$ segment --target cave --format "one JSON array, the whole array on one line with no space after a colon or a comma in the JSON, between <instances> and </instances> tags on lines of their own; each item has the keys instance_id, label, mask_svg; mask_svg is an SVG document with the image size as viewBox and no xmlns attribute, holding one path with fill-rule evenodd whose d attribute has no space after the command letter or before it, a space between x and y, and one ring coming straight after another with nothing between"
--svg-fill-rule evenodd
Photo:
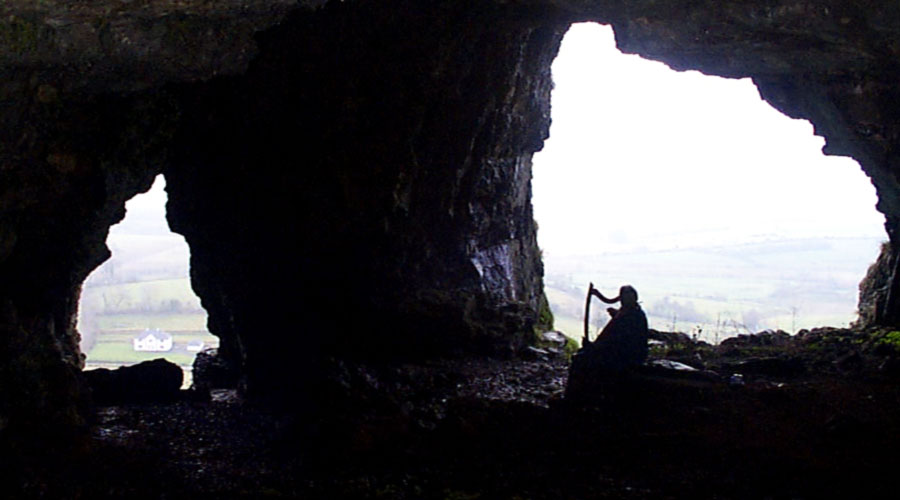
<instances>
[{"instance_id":1,"label":"cave","mask_svg":"<svg viewBox=\"0 0 900 500\"><path fill-rule=\"evenodd\" d=\"M613 25L620 50L711 75L752 78L764 99L786 115L809 120L826 140L826 154L852 156L875 183L889 241L896 245L900 198L896 161L898 5L830 0L608 2L599 0L473 1L348 1L288 0L151 2L102 0L28 2L15 0L0 6L0 323L4 340L0 352L0 429L4 450L36 449L40 443L85 443L93 412L75 322L81 283L110 254L104 243L110 227L124 217L124 203L164 173L169 187L168 222L191 245L191 283L209 314L209 330L220 339L219 357L240 374L240 391L247 399L321 417L335 414L349 367L388 367L434 359L516 359L534 344L535 330L547 325L540 259L530 201L531 158L548 136L552 62L564 33L573 22L592 21ZM863 324L897 326L898 260L887 245L860 295Z\"/></svg>"},{"instance_id":2,"label":"cave","mask_svg":"<svg viewBox=\"0 0 900 500\"><path fill-rule=\"evenodd\" d=\"M183 237L171 232L165 217L166 209L165 178L159 174L148 192L136 196L126 203L126 216L121 222L111 227L106 242L111 253L110 258L92 272L82 285L76 327L81 337L79 347L85 358L85 371L97 368L115 369L162 357L180 366L184 373L184 387L191 386L192 365L197 353L205 349L216 349L218 340L206 330L207 315L190 286L189 263L190 251Z\"/></svg>"},{"instance_id":3,"label":"cave","mask_svg":"<svg viewBox=\"0 0 900 500\"><path fill-rule=\"evenodd\" d=\"M651 325L673 332L680 326L711 342L741 333L779 328L794 334L802 328L845 325L856 320L857 288L885 238L883 215L874 208L877 198L872 182L851 158L822 155L823 138L814 135L811 123L786 117L764 102L750 79L727 79L691 72L676 72L661 63L618 52L611 27L582 22L568 29L553 65L552 122L543 149L533 157L533 206L545 271L544 284L557 329L576 339L582 336L585 288L589 280L606 288L629 282L638 289ZM604 314L591 319L605 324Z\"/></svg>"}]
</instances>

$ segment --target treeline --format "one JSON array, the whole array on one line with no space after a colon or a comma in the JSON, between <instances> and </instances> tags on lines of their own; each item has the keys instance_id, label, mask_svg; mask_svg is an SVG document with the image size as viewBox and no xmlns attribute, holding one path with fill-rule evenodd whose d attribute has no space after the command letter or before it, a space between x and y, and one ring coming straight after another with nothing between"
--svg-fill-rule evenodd
<instances>
[{"instance_id":1,"label":"treeline","mask_svg":"<svg viewBox=\"0 0 900 500\"><path fill-rule=\"evenodd\" d=\"M100 296L99 306L97 312L103 315L128 314L200 314L205 312L198 299L190 300L182 300L175 298L155 298L148 295L135 300L126 293L114 291L104 291Z\"/></svg>"},{"instance_id":2,"label":"treeline","mask_svg":"<svg viewBox=\"0 0 900 500\"><path fill-rule=\"evenodd\" d=\"M119 264L117 259L113 259L107 261L91 274L84 284L85 288L122 284L138 283L158 280L187 278L189 274L187 263L174 263L162 266L145 267L133 266L128 268Z\"/></svg>"}]
</instances>

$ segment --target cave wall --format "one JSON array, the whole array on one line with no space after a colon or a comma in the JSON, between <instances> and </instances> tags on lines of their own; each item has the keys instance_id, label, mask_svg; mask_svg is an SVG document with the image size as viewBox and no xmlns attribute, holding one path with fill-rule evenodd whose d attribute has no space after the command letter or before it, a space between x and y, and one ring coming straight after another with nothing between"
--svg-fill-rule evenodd
<instances>
[{"instance_id":1,"label":"cave wall","mask_svg":"<svg viewBox=\"0 0 900 500\"><path fill-rule=\"evenodd\" d=\"M111 0L31 2L12 0L0 7L0 343L0 433L29 421L36 427L83 422L86 397L77 372L81 363L74 320L80 283L108 254L104 242L109 226L122 218L124 201L147 188L160 170L168 177L170 223L192 246L192 283L210 314L210 329L223 341L223 356L242 369L249 394L309 394L324 360L334 357L366 359L419 359L430 354L507 355L526 342L540 303L542 271L530 206L530 158L545 138L549 122L549 67L565 28L573 21L612 23L621 48L671 65L724 76L753 78L765 99L790 116L810 119L827 141L826 152L856 157L875 185L893 244L900 211L897 159L897 59L900 7L875 1L549 0L512 1L436 0L344 1L240 0L125 3ZM874 323L896 324L900 307L888 295ZM894 256L887 289L897 286Z\"/></svg>"},{"instance_id":2,"label":"cave wall","mask_svg":"<svg viewBox=\"0 0 900 500\"><path fill-rule=\"evenodd\" d=\"M125 200L149 189L155 176L161 172L178 116L178 103L160 88L166 81L193 81L243 71L255 52L253 32L276 21L298 2L282 0L254 1L227 0L210 5L205 2L138 2L130 5L117 1L51 1L9 0L0 5L0 449L11 444L17 452L41 450L32 440L39 439L59 448L59 436L81 435L86 427L90 397L80 376L83 360L75 323L81 284L89 273L109 256L105 241L110 226L123 218Z\"/></svg>"},{"instance_id":3,"label":"cave wall","mask_svg":"<svg viewBox=\"0 0 900 500\"><path fill-rule=\"evenodd\" d=\"M61 94L55 86L37 81L22 86L18 98L4 102L0 156L0 334L2 338L0 361L0 431L10 424L40 427L40 434L49 438L61 423L83 424L83 410L87 397L79 376L84 361L78 347L79 335L75 328L80 287L87 275L110 255L105 243L109 227L124 217L124 201L139 192L148 190L162 163L164 148L174 130L171 113L165 108L163 100L142 97L124 98Z\"/></svg>"},{"instance_id":4,"label":"cave wall","mask_svg":"<svg viewBox=\"0 0 900 500\"><path fill-rule=\"evenodd\" d=\"M530 341L542 291L542 271L530 201L531 154L540 148L549 128L550 64L568 23L548 9L512 7L482 2L393 2L394 9L384 9L384 2L335 3L315 12L297 12L260 38L260 56L243 76L176 88L185 116L167 170L170 224L191 244L193 282L210 315L210 330L223 339L222 355L241 367L250 393L298 389L322 370L316 361L331 355L371 358L405 358L447 353L510 354ZM285 377L285 366L298 372Z\"/></svg>"}]
</instances>

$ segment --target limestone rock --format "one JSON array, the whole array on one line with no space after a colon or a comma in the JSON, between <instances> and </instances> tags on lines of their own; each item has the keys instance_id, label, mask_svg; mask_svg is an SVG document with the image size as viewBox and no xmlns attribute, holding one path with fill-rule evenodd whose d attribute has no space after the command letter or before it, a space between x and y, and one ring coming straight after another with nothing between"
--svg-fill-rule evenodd
<instances>
[{"instance_id":1,"label":"limestone rock","mask_svg":"<svg viewBox=\"0 0 900 500\"><path fill-rule=\"evenodd\" d=\"M862 328L886 323L887 315L891 310L888 302L891 295L892 277L897 260L890 243L884 243L877 259L868 269L866 275L859 285L859 318L855 326Z\"/></svg>"}]
</instances>

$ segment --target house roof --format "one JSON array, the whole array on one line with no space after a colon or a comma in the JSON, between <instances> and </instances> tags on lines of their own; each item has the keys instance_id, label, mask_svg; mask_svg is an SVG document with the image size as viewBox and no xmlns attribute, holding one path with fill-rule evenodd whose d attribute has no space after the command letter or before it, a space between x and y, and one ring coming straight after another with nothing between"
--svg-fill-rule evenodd
<instances>
[{"instance_id":1,"label":"house roof","mask_svg":"<svg viewBox=\"0 0 900 500\"><path fill-rule=\"evenodd\" d=\"M152 336L159 340L169 340L173 337L171 335L159 329L144 329L146 330L135 339L138 340L144 340L151 336Z\"/></svg>"}]
</instances>

